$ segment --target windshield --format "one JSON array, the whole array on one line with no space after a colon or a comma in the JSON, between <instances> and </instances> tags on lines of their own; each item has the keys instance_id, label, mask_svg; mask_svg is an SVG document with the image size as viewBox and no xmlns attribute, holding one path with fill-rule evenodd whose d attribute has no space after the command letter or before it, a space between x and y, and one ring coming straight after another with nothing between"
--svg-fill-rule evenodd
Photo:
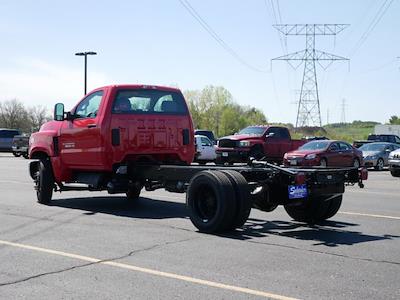
<instances>
[{"instance_id":1,"label":"windshield","mask_svg":"<svg viewBox=\"0 0 400 300\"><path fill-rule=\"evenodd\" d=\"M313 141L308 143L307 143L300 147L299 150L323 150L327 149L329 145L332 142L328 141Z\"/></svg>"},{"instance_id":2,"label":"windshield","mask_svg":"<svg viewBox=\"0 0 400 300\"><path fill-rule=\"evenodd\" d=\"M364 151L383 151L385 149L386 145L387 144L378 144L372 143L374 144L366 144L360 147L359 150Z\"/></svg>"},{"instance_id":3,"label":"windshield","mask_svg":"<svg viewBox=\"0 0 400 300\"><path fill-rule=\"evenodd\" d=\"M258 135L262 135L264 132L266 128L264 127L247 127L238 132L238 134Z\"/></svg>"}]
</instances>

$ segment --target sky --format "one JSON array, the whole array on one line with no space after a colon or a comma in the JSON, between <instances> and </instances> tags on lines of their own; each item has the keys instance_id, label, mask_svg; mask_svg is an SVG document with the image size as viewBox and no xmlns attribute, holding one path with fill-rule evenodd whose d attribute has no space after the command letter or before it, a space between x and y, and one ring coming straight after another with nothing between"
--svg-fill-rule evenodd
<instances>
[{"instance_id":1,"label":"sky","mask_svg":"<svg viewBox=\"0 0 400 300\"><path fill-rule=\"evenodd\" d=\"M327 70L317 67L322 123L359 120L372 120L385 123L393 115L400 115L399 95L400 91L400 0L337 0L333 1L301 0L202 0L90 1L0 0L0 101L17 99L27 105L43 105L51 110L56 102L62 102L70 109L83 97L83 58L73 54L83 51L96 51L99 55L88 57L88 90L110 84L133 83L176 86L183 90L200 90L207 85L223 86L228 89L237 103L260 108L271 122L295 123L304 65L294 69L283 61L270 62L272 58L305 49L305 36L282 37L272 25L277 23L294 24L351 24L337 36L317 36L316 49L349 58L350 62L335 62ZM189 3L225 47L216 41L185 8L184 3Z\"/></svg>"}]
</instances>

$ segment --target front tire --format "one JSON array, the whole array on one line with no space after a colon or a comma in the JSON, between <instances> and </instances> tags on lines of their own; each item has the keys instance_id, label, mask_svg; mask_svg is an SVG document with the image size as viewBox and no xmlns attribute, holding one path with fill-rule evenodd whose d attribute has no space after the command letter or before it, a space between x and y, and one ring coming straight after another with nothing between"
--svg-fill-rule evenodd
<instances>
[{"instance_id":1,"label":"front tire","mask_svg":"<svg viewBox=\"0 0 400 300\"><path fill-rule=\"evenodd\" d=\"M377 162L377 164L374 168L376 169L374 170L381 171L382 171L384 167L384 160L381 158L379 158Z\"/></svg>"},{"instance_id":2,"label":"front tire","mask_svg":"<svg viewBox=\"0 0 400 300\"><path fill-rule=\"evenodd\" d=\"M256 159L257 160L261 159L265 156L264 151L261 145L256 145L252 147L249 153L249 157L252 157Z\"/></svg>"},{"instance_id":3,"label":"front tire","mask_svg":"<svg viewBox=\"0 0 400 300\"><path fill-rule=\"evenodd\" d=\"M37 197L37 201L42 204L49 204L52 198L53 191L54 187L54 179L51 162L49 158L40 160L37 171L35 181L35 186Z\"/></svg>"},{"instance_id":4,"label":"front tire","mask_svg":"<svg viewBox=\"0 0 400 300\"><path fill-rule=\"evenodd\" d=\"M354 159L353 163L353 167L359 168L360 166L360 161L358 159Z\"/></svg>"},{"instance_id":5,"label":"front tire","mask_svg":"<svg viewBox=\"0 0 400 300\"><path fill-rule=\"evenodd\" d=\"M15 152L11 153L16 157L20 157L21 155L21 153Z\"/></svg>"},{"instance_id":6,"label":"front tire","mask_svg":"<svg viewBox=\"0 0 400 300\"><path fill-rule=\"evenodd\" d=\"M142 185L136 185L136 184L129 187L127 193L126 191L126 196L127 200L131 203L134 203L139 199L141 191L143 187Z\"/></svg>"},{"instance_id":7,"label":"front tire","mask_svg":"<svg viewBox=\"0 0 400 300\"><path fill-rule=\"evenodd\" d=\"M328 163L327 164L327 159L326 158L322 158L320 162L320 166L323 167L327 167Z\"/></svg>"}]
</instances>

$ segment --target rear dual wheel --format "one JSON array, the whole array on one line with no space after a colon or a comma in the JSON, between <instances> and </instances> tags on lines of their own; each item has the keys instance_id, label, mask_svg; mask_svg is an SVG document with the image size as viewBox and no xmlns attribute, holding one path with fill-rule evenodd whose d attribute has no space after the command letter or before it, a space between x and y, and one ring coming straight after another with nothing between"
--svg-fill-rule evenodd
<instances>
[{"instance_id":1,"label":"rear dual wheel","mask_svg":"<svg viewBox=\"0 0 400 300\"><path fill-rule=\"evenodd\" d=\"M242 175L235 171L226 170L228 171L204 171L197 173L191 180L187 192L187 205L190 211L190 218L193 224L202 232L211 233L222 232L232 230L243 225L246 221L250 212L251 206L250 194L246 180Z\"/></svg>"},{"instance_id":2,"label":"rear dual wheel","mask_svg":"<svg viewBox=\"0 0 400 300\"><path fill-rule=\"evenodd\" d=\"M300 205L295 206L293 205L285 205L284 207L286 211L293 219L297 221L304 222L312 224L321 222L328 219L332 217L337 213L340 208L342 201L342 195L337 195L335 196L329 196L327 200L327 196L309 197L305 202Z\"/></svg>"}]
</instances>

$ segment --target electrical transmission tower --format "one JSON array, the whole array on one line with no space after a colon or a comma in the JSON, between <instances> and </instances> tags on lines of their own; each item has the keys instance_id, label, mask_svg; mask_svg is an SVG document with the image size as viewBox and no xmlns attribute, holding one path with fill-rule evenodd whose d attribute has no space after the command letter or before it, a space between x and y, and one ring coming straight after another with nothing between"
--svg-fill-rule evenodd
<instances>
[{"instance_id":1,"label":"electrical transmission tower","mask_svg":"<svg viewBox=\"0 0 400 300\"><path fill-rule=\"evenodd\" d=\"M273 27L286 36L296 35L297 36L306 36L306 49L272 59L273 61L280 60L287 61L296 70L304 61L304 68L303 77L298 107L296 122L296 128L307 126L322 126L320 108L316 69L316 62L325 70L335 61L349 60L349 59L315 49L315 37L321 35L328 35L335 36L349 26L348 24L278 24Z\"/></svg>"}]
</instances>

